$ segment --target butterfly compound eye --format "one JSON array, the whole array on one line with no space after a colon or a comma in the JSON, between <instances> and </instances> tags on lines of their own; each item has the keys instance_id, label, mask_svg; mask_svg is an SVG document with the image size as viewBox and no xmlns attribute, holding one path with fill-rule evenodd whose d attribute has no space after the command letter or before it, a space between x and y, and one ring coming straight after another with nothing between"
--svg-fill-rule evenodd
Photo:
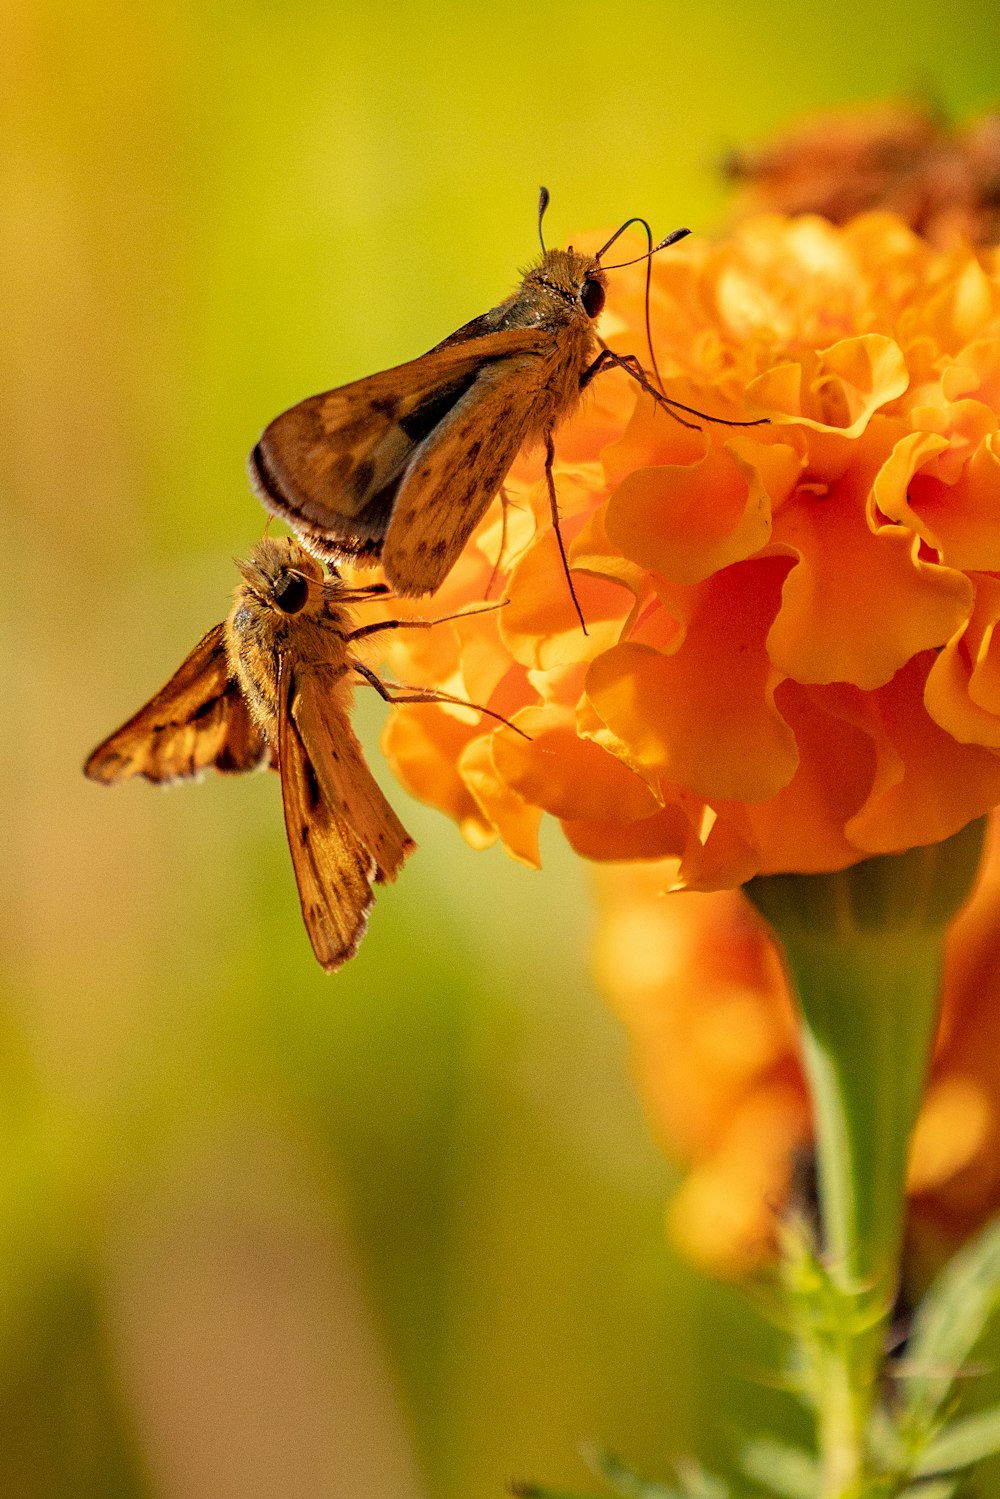
<instances>
[{"instance_id":1,"label":"butterfly compound eye","mask_svg":"<svg viewBox=\"0 0 1000 1499\"><path fill-rule=\"evenodd\" d=\"M309 589L308 581L301 574L286 572L279 577L274 586L273 595L275 602L282 611L290 615L299 612L307 601Z\"/></svg>"},{"instance_id":2,"label":"butterfly compound eye","mask_svg":"<svg viewBox=\"0 0 1000 1499\"><path fill-rule=\"evenodd\" d=\"M586 278L580 292L580 297L584 310L591 319L595 319L601 312L605 304L606 295L604 286L595 279Z\"/></svg>"}]
</instances>

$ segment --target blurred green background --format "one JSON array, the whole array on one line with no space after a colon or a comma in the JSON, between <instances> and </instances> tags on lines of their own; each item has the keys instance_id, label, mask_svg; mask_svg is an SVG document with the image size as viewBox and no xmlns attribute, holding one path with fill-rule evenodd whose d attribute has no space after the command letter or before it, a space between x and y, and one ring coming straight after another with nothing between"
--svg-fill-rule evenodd
<instances>
[{"instance_id":1,"label":"blurred green background","mask_svg":"<svg viewBox=\"0 0 1000 1499\"><path fill-rule=\"evenodd\" d=\"M550 833L542 875L465 847L453 826L386 787L421 846L396 887L382 893L361 955L333 979L315 967L299 917L275 780L266 775L157 792L141 783L105 792L79 775L84 754L156 689L227 606L236 556L261 535L263 517L244 480L244 456L269 418L299 397L413 356L501 297L534 249L537 186L551 187L550 242L642 212L660 233L680 222L710 230L725 206L713 169L720 156L819 106L922 89L960 117L996 101L996 7L973 0L823 6L694 0L512 4L135 3L4 0L0 41L0 340L6 702L0 1039L0 1494L20 1496L486 1499L516 1476L587 1488L576 1444L598 1436L651 1474L692 1447L723 1467L739 1426L792 1422L791 1410L752 1377L774 1355L760 1324L732 1291L702 1283L665 1249L660 1216L671 1174L651 1145L629 1087L623 1042L590 983L588 877ZM385 784L376 746L383 705L362 699L357 718Z\"/></svg>"}]
</instances>

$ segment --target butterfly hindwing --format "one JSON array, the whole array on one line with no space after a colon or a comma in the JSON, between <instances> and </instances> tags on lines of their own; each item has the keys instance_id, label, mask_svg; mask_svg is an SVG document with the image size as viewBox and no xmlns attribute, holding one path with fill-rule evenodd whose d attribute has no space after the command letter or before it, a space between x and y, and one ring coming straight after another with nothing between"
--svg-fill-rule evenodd
<instances>
[{"instance_id":1,"label":"butterfly hindwing","mask_svg":"<svg viewBox=\"0 0 1000 1499\"><path fill-rule=\"evenodd\" d=\"M305 923L317 959L328 972L338 968L355 953L364 933L373 899L372 884L393 877L413 845L376 785L335 693L319 706L318 685L306 670L297 677L283 666L279 698L278 754L286 828Z\"/></svg>"},{"instance_id":2,"label":"butterfly hindwing","mask_svg":"<svg viewBox=\"0 0 1000 1499\"><path fill-rule=\"evenodd\" d=\"M299 674L292 712L304 743L309 747L314 771L331 805L340 812L357 838L374 860L376 883L392 880L415 845L381 790L364 757L362 748L338 700L328 671L312 669Z\"/></svg>"},{"instance_id":3,"label":"butterfly hindwing","mask_svg":"<svg viewBox=\"0 0 1000 1499\"><path fill-rule=\"evenodd\" d=\"M108 784L140 775L157 784L193 776L209 767L231 773L249 770L261 763L267 751L265 738L251 718L237 683L230 678L226 653L224 625L219 624L204 636L164 687L126 723L93 751L83 769L90 779Z\"/></svg>"}]
</instances>

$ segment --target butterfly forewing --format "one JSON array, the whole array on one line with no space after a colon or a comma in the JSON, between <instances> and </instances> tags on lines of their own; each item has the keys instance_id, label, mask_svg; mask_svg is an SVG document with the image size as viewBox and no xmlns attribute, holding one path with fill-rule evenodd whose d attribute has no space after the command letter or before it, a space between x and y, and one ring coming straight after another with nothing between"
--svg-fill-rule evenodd
<instances>
[{"instance_id":1,"label":"butterfly forewing","mask_svg":"<svg viewBox=\"0 0 1000 1499\"><path fill-rule=\"evenodd\" d=\"M378 551L387 531L396 497L416 456L428 441L433 441L450 412L496 370L509 368L512 360L535 357L545 348L545 335L536 329L514 328L481 335L471 332L413 361L299 403L271 422L250 458L250 477L268 509L285 519L316 554L329 558L344 552Z\"/></svg>"},{"instance_id":2,"label":"butterfly forewing","mask_svg":"<svg viewBox=\"0 0 1000 1499\"><path fill-rule=\"evenodd\" d=\"M210 629L163 688L124 725L93 751L83 769L90 779L108 784L140 775L157 784L193 776L209 767L232 773L249 770L261 763L267 751L265 737L251 718L238 685L230 677L226 653L224 624Z\"/></svg>"},{"instance_id":3,"label":"butterfly forewing","mask_svg":"<svg viewBox=\"0 0 1000 1499\"><path fill-rule=\"evenodd\" d=\"M385 575L399 595L414 596L437 590L457 560L471 534L499 490L530 428L537 391L534 381L511 379L508 366L525 362L514 359L486 370L415 452L408 467L391 518L382 555Z\"/></svg>"}]
</instances>

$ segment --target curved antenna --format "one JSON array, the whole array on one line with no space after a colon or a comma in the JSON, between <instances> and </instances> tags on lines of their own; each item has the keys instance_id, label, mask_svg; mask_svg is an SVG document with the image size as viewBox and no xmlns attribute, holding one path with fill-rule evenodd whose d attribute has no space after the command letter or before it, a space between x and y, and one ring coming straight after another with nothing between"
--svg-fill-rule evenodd
<instances>
[{"instance_id":1,"label":"curved antenna","mask_svg":"<svg viewBox=\"0 0 1000 1499\"><path fill-rule=\"evenodd\" d=\"M619 269L631 265L648 258L669 246L690 235L690 229L684 227L674 230L654 246L652 242L652 236L648 225L644 219L633 219L628 221L624 228L634 223L642 223L646 229L650 244L649 250L643 255L634 258L628 261L601 267L605 270ZM598 259L623 230L619 230L612 238L596 258Z\"/></svg>"},{"instance_id":2,"label":"curved antenna","mask_svg":"<svg viewBox=\"0 0 1000 1499\"><path fill-rule=\"evenodd\" d=\"M653 372L662 394L663 382L659 369L652 338L650 305L651 293L652 255L690 234L690 229L682 228L674 230L654 246L651 227L644 218L637 216L626 221L605 244L595 257L599 264L601 257L629 226L640 223L646 232L649 249L645 254L615 265L602 267L603 270L615 270L646 260L646 279L644 305L646 340Z\"/></svg>"},{"instance_id":3,"label":"curved antenna","mask_svg":"<svg viewBox=\"0 0 1000 1499\"><path fill-rule=\"evenodd\" d=\"M549 204L550 198L549 190L543 184L539 191L538 216L538 234L543 254L547 253L542 230L542 221Z\"/></svg>"},{"instance_id":4,"label":"curved antenna","mask_svg":"<svg viewBox=\"0 0 1000 1499\"><path fill-rule=\"evenodd\" d=\"M645 219L635 215L622 224L596 254L595 259L599 262L602 256L631 225L637 223L642 224L646 230L650 247L652 243L652 232L648 223Z\"/></svg>"}]
</instances>

